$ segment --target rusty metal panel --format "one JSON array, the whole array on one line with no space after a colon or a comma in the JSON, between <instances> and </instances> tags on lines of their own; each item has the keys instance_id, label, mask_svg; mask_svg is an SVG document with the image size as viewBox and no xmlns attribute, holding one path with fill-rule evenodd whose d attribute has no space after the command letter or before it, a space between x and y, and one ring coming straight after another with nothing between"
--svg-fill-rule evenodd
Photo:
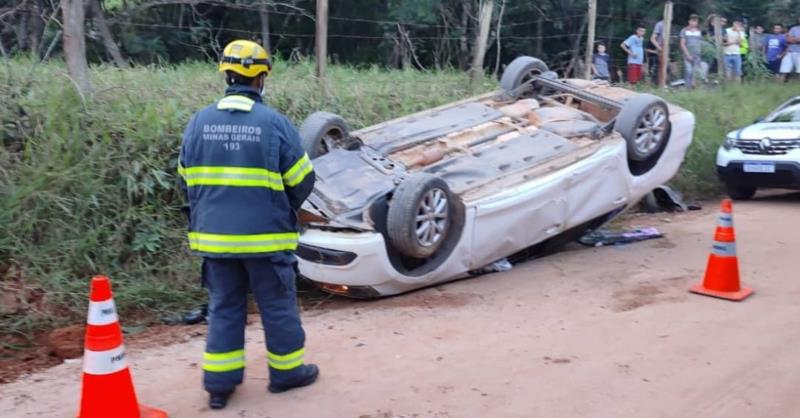
<instances>
[{"instance_id":1,"label":"rusty metal panel","mask_svg":"<svg viewBox=\"0 0 800 418\"><path fill-rule=\"evenodd\" d=\"M351 151L335 149L326 154L313 160L317 180L315 185L314 198L324 204L324 209L333 214L340 214L366 208L372 200L394 189L393 177L378 170L365 160L369 156L361 151Z\"/></svg>"},{"instance_id":2,"label":"rusty metal panel","mask_svg":"<svg viewBox=\"0 0 800 418\"><path fill-rule=\"evenodd\" d=\"M452 189L458 193L491 181L508 174L533 167L553 158L567 154L579 148L577 144L544 130L538 130L504 142L497 143L479 150L470 155L464 155L429 167L424 170L439 176L446 180Z\"/></svg>"},{"instance_id":3,"label":"rusty metal panel","mask_svg":"<svg viewBox=\"0 0 800 418\"><path fill-rule=\"evenodd\" d=\"M472 102L420 115L385 125L379 129L362 134L360 138L366 144L385 154L398 151L451 133L460 131L503 117L502 112L481 103Z\"/></svg>"}]
</instances>

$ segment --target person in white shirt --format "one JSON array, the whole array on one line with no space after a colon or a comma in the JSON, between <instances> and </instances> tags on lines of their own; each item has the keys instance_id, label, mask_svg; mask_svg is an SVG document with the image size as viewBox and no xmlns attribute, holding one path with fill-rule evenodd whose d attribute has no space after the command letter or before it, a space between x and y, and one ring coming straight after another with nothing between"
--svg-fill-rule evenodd
<instances>
[{"instance_id":1,"label":"person in white shirt","mask_svg":"<svg viewBox=\"0 0 800 418\"><path fill-rule=\"evenodd\" d=\"M737 82L741 82L742 70L742 61L740 47L744 37L744 32L742 20L737 19L733 21L733 26L725 30L725 38L723 42L725 58L726 75L728 80L733 80Z\"/></svg>"}]
</instances>

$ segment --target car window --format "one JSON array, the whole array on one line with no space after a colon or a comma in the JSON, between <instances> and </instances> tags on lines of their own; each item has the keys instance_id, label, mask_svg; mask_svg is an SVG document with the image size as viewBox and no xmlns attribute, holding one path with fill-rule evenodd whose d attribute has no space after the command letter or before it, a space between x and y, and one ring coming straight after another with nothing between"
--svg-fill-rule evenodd
<instances>
[{"instance_id":1,"label":"car window","mask_svg":"<svg viewBox=\"0 0 800 418\"><path fill-rule=\"evenodd\" d=\"M767 119L767 122L800 122L800 102L789 106L776 112Z\"/></svg>"}]
</instances>

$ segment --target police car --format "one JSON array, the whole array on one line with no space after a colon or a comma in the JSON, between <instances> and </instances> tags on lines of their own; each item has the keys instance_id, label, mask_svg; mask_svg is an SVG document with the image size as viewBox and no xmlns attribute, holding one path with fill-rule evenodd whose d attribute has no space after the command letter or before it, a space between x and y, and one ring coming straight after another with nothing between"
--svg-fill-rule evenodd
<instances>
[{"instance_id":1,"label":"police car","mask_svg":"<svg viewBox=\"0 0 800 418\"><path fill-rule=\"evenodd\" d=\"M800 95L781 105L774 111L752 125L729 133L718 151L716 162L719 177L726 187L730 197L743 200L752 198L758 188L787 188L800 189Z\"/></svg>"},{"instance_id":2,"label":"police car","mask_svg":"<svg viewBox=\"0 0 800 418\"><path fill-rule=\"evenodd\" d=\"M314 190L298 215L304 228L297 251L300 273L328 292L363 298L391 295L467 276L502 258L524 258L575 239L614 218L677 173L691 142L695 123L694 114L654 96L612 86L606 82L558 78L541 60L520 56L509 65L501 78L501 90L350 132L345 119L323 111L310 115L299 129L302 142L313 162L317 180Z\"/></svg>"}]
</instances>

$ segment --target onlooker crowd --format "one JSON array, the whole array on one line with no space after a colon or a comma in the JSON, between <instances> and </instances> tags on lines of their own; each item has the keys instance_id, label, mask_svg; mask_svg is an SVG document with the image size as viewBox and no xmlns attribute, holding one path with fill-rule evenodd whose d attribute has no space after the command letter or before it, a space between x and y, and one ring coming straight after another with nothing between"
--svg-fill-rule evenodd
<instances>
[{"instance_id":1,"label":"onlooker crowd","mask_svg":"<svg viewBox=\"0 0 800 418\"><path fill-rule=\"evenodd\" d=\"M795 74L794 79L800 80L800 18L786 31L782 23L773 24L771 33L766 34L762 25L755 25L748 31L745 17L733 19L730 27L726 18L713 14L708 17L704 32L699 15L691 14L686 25L679 32L679 54L683 63L683 79L687 88L693 88L702 82L707 82L709 73L724 73L727 80L740 83L745 71L769 71L780 81L786 81L788 75ZM649 38L645 39L646 31L645 25L637 25L634 32L619 45L626 55L626 82L634 85L644 81L645 67L652 82L657 83L664 42L664 21L658 20ZM592 74L596 79L610 80L612 63L604 44L598 43L592 61ZM717 68L717 37L715 31L717 23L721 29L720 34L723 57L722 68Z\"/></svg>"}]
</instances>

